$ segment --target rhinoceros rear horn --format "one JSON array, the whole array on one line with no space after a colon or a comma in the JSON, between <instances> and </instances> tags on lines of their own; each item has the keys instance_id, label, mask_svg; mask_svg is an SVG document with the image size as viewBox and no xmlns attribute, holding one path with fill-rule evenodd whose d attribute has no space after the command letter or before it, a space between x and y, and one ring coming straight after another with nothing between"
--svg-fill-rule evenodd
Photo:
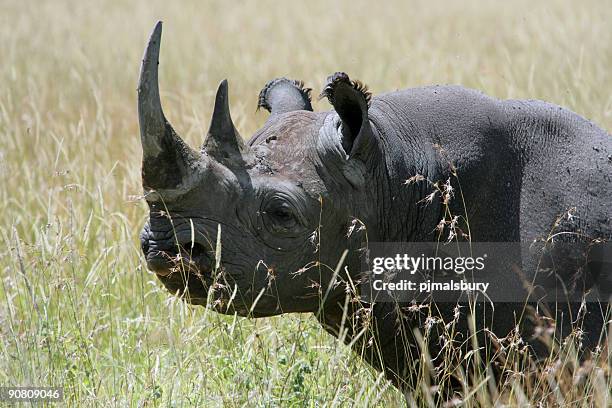
<instances>
[{"instance_id":1,"label":"rhinoceros rear horn","mask_svg":"<svg viewBox=\"0 0 612 408\"><path fill-rule=\"evenodd\" d=\"M304 87L303 81L292 80L285 78L278 78L268 82L260 92L257 109L264 108L273 115L283 113L299 110L303 110L312 111L311 99L310 95L311 89Z\"/></svg>"},{"instance_id":2,"label":"rhinoceros rear horn","mask_svg":"<svg viewBox=\"0 0 612 408\"><path fill-rule=\"evenodd\" d=\"M223 80L219 85L216 95L212 118L207 136L202 147L204 152L223 164L229 165L241 163L245 154L249 151L242 138L234 125L230 114L228 90L228 84L227 80Z\"/></svg>"},{"instance_id":3,"label":"rhinoceros rear horn","mask_svg":"<svg viewBox=\"0 0 612 408\"><path fill-rule=\"evenodd\" d=\"M151 35L142 60L138 89L138 111L141 140L143 151L143 165L142 169L143 185L146 189L162 190L167 189L172 189L179 185L187 175L191 166L199 159L198 155L179 137L165 117L161 106L158 81L158 69L162 24L160 20L156 25Z\"/></svg>"}]
</instances>

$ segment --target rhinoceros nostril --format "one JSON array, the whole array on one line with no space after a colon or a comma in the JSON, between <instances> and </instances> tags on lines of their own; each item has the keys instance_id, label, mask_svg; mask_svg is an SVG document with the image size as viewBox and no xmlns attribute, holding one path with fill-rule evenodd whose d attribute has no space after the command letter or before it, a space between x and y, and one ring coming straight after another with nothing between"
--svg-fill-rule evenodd
<instances>
[{"instance_id":1,"label":"rhinoceros nostril","mask_svg":"<svg viewBox=\"0 0 612 408\"><path fill-rule=\"evenodd\" d=\"M206 248L206 247L198 243L189 242L185 244L181 245L181 255L184 259L197 267L201 271L199 272L209 271L213 263L213 258L214 258Z\"/></svg>"},{"instance_id":2,"label":"rhinoceros nostril","mask_svg":"<svg viewBox=\"0 0 612 408\"><path fill-rule=\"evenodd\" d=\"M183 250L191 256L195 258L196 257L203 256L207 255L207 251L205 249L201 244L189 242L183 246Z\"/></svg>"}]
</instances>

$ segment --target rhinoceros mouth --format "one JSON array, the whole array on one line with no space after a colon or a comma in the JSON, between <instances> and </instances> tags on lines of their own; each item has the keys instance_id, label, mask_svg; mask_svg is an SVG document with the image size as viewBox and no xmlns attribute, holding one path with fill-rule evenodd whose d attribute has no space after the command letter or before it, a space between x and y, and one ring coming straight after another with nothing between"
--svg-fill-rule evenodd
<instances>
[{"instance_id":1,"label":"rhinoceros mouth","mask_svg":"<svg viewBox=\"0 0 612 408\"><path fill-rule=\"evenodd\" d=\"M166 276L157 275L158 278L169 292L176 295L191 304L198 305L206 305L207 301L208 293L211 283L201 276L192 273L180 275L177 273L173 273Z\"/></svg>"},{"instance_id":2,"label":"rhinoceros mouth","mask_svg":"<svg viewBox=\"0 0 612 408\"><path fill-rule=\"evenodd\" d=\"M147 268L155 273L157 277L170 292L175 293L194 304L203 304L206 300L208 289L212 283L212 260L204 246L199 243L191 242L169 244L165 242L149 241L143 249L145 253Z\"/></svg>"},{"instance_id":3,"label":"rhinoceros mouth","mask_svg":"<svg viewBox=\"0 0 612 408\"><path fill-rule=\"evenodd\" d=\"M153 271L161 282L169 292L177 295L192 304L206 304L208 291L213 283L211 260L206 251L201 245L197 244L180 246L180 252L156 251L150 251L147 257L147 265L149 269Z\"/></svg>"}]
</instances>

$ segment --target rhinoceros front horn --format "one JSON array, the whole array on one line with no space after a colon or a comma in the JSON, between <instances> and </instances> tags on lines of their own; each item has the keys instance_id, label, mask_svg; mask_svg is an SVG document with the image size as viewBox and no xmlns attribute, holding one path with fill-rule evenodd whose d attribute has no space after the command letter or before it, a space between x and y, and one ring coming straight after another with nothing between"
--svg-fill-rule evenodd
<instances>
[{"instance_id":1,"label":"rhinoceros front horn","mask_svg":"<svg viewBox=\"0 0 612 408\"><path fill-rule=\"evenodd\" d=\"M158 69L162 24L161 20L156 25L151 35L142 61L138 89L138 111L143 157L142 177L145 190L161 190L176 189L188 175L193 166L200 158L176 133L165 117L161 106L158 81Z\"/></svg>"}]
</instances>

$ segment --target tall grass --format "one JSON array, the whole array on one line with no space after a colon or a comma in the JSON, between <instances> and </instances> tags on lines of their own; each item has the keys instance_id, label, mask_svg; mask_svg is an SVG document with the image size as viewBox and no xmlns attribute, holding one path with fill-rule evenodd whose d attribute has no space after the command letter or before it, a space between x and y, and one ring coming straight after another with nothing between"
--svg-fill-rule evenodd
<instances>
[{"instance_id":1,"label":"tall grass","mask_svg":"<svg viewBox=\"0 0 612 408\"><path fill-rule=\"evenodd\" d=\"M431 83L459 83L501 98L538 98L564 105L608 129L612 128L612 41L610 3L594 1L512 2L397 2L380 5L365 1L335 3L217 2L108 1L95 3L73 1L31 2L3 0L0 9L0 385L63 385L69 405L154 406L283 406L298 405L393 406L404 403L402 395L324 331L309 314L257 320L218 315L202 308L194 308L168 296L144 266L136 238L147 213L140 196L140 151L135 107L137 74L146 38L157 18L165 21L160 71L164 111L187 142L198 146L208 125L216 84L229 77L232 113L237 127L247 137L265 121L264 113L255 113L258 90L267 80L281 75L299 79L318 90L327 75L341 69L366 82L375 93ZM588 383L550 376L551 393L557 401L582 406L610 394L593 390L610 388L609 360L588 370ZM541 400L526 383L518 381L506 401L515 404ZM466 389L465 397L479 396L488 387ZM314 109L328 109L326 102L319 101ZM427 403L426 391L418 399ZM574 367L577 374L588 368Z\"/></svg>"}]
</instances>

